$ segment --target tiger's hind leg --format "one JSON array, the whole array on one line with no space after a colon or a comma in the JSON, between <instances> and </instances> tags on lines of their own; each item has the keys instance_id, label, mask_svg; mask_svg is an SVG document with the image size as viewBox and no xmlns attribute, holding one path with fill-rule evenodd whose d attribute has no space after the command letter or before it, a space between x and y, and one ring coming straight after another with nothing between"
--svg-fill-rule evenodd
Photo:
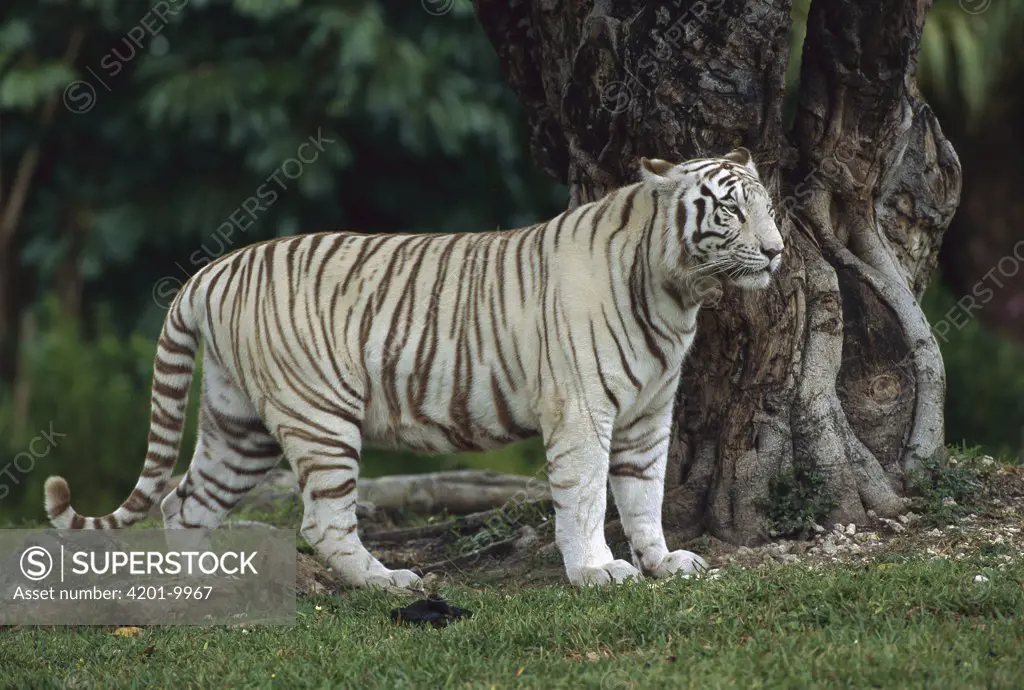
<instances>
[{"instance_id":1,"label":"tiger's hind leg","mask_svg":"<svg viewBox=\"0 0 1024 690\"><path fill-rule=\"evenodd\" d=\"M161 505L165 529L215 529L230 510L280 462L282 451L276 440L271 436L246 396L231 381L220 366L209 355L204 360L203 387L200 407L198 440L189 468L176 489L165 498Z\"/></svg>"},{"instance_id":2,"label":"tiger's hind leg","mask_svg":"<svg viewBox=\"0 0 1024 690\"><path fill-rule=\"evenodd\" d=\"M268 424L280 441L297 477L304 504L304 517L300 533L349 586L374 586L403 593L423 591L422 579L410 570L389 570L363 546L357 532L357 484L362 440L358 422L361 412L339 407L335 414L319 416L314 420L297 418L283 413L268 413Z\"/></svg>"}]
</instances>

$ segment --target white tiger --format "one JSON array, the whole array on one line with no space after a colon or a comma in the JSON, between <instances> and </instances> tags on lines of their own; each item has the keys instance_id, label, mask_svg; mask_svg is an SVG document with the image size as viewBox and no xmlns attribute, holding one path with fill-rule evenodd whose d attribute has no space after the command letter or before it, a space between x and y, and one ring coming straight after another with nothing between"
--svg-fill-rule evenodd
<instances>
[{"instance_id":1,"label":"white tiger","mask_svg":"<svg viewBox=\"0 0 1024 690\"><path fill-rule=\"evenodd\" d=\"M175 465L197 347L205 340L199 438L185 478L161 504L166 528L212 527L285 456L295 471L305 504L301 533L350 585L420 589L420 577L408 570L389 570L364 548L356 531L356 489L361 446L405 447L432 452L493 449L538 434L543 437L555 512L555 535L569 581L579 585L693 573L708 565L691 551L668 551L661 522L666 456L681 365L694 336L701 296L696 280L719 275L746 289L765 288L780 264L783 244L771 203L748 151L740 148L723 157L674 164L641 158L640 181L542 223L514 230L466 234L371 234L332 232L277 239L242 248L204 267L185 285L168 311L155 358L149 447L142 474L130 496L115 512L100 518L81 517L71 508L69 488L61 477L49 477L45 488L47 514L57 528L120 528L142 520L163 491ZM631 548L632 563L614 558L603 533L609 483Z\"/></svg>"}]
</instances>

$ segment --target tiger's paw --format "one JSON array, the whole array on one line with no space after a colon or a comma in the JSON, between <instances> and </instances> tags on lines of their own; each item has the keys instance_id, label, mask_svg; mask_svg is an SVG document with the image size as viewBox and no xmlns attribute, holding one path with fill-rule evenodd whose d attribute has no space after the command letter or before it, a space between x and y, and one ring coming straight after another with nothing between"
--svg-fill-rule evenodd
<instances>
[{"instance_id":1,"label":"tiger's paw","mask_svg":"<svg viewBox=\"0 0 1024 690\"><path fill-rule=\"evenodd\" d=\"M658 564L647 570L654 578L664 578L676 575L688 578L692 575L705 572L709 567L706 561L695 553L683 550L677 550L666 554Z\"/></svg>"},{"instance_id":2,"label":"tiger's paw","mask_svg":"<svg viewBox=\"0 0 1024 690\"><path fill-rule=\"evenodd\" d=\"M365 586L370 587L377 587L391 593L403 594L424 592L424 585L421 577L409 570L389 570L366 579Z\"/></svg>"},{"instance_id":3,"label":"tiger's paw","mask_svg":"<svg viewBox=\"0 0 1024 690\"><path fill-rule=\"evenodd\" d=\"M624 582L629 579L642 580L643 576L639 570L627 561L616 559L604 565L595 567L583 567L576 573L570 574L570 582L576 586L603 585Z\"/></svg>"}]
</instances>

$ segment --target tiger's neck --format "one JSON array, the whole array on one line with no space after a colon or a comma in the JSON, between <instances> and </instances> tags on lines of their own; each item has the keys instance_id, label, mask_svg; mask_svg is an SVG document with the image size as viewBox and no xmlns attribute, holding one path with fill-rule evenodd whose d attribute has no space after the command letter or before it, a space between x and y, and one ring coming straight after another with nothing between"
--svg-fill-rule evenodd
<instances>
[{"instance_id":1,"label":"tiger's neck","mask_svg":"<svg viewBox=\"0 0 1024 690\"><path fill-rule=\"evenodd\" d=\"M638 322L652 334L674 348L679 348L680 357L684 354L694 336L697 314L702 303L717 283L713 278L702 276L685 264L685 250L677 228L657 198L658 191L647 185L640 184L620 190L620 197L608 212L617 214L623 221L621 230L617 227L610 232L609 252L618 269L624 298L638 316Z\"/></svg>"},{"instance_id":2,"label":"tiger's neck","mask_svg":"<svg viewBox=\"0 0 1024 690\"><path fill-rule=\"evenodd\" d=\"M686 346L692 338L696 315L712 281L698 277L694 269L686 267L683 244L676 227L658 199L659 190L648 184L636 183L619 189L600 200L569 210L539 227L539 245L545 247L544 274L565 279L568 291L583 290L589 293L607 293L618 309L632 313L640 326L653 336L663 340L666 347Z\"/></svg>"}]
</instances>

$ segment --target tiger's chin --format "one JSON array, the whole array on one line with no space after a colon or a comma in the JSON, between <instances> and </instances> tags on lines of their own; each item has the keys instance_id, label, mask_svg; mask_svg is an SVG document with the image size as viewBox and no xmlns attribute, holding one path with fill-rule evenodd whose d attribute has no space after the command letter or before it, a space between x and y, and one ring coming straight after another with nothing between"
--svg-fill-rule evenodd
<instances>
[{"instance_id":1,"label":"tiger's chin","mask_svg":"<svg viewBox=\"0 0 1024 690\"><path fill-rule=\"evenodd\" d=\"M741 289L750 290L761 290L767 288L770 283L771 277L771 272L768 268L760 271L741 274L732 278L732 282Z\"/></svg>"}]
</instances>

